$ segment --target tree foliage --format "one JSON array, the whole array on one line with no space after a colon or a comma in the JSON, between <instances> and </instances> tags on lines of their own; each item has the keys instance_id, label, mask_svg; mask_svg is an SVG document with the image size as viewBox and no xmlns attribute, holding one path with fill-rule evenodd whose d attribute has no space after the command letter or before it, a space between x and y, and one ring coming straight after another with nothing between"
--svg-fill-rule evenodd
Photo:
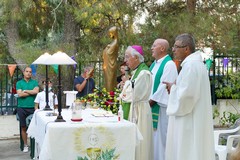
<instances>
[{"instance_id":1,"label":"tree foliage","mask_svg":"<svg viewBox=\"0 0 240 160\"><path fill-rule=\"evenodd\" d=\"M153 35L156 37L162 37L168 39L172 45L176 36L176 35L187 32L192 34L196 39L198 48L207 47L211 47L215 50L227 54L230 49L238 46L240 38L239 31L240 31L239 24L240 9L237 1L229 1L211 0L213 1L201 2L200 4L199 0L196 4L195 13L190 12L186 3L182 1L170 2L169 1L162 5L153 5L148 8L149 15L146 21L146 23L141 25L141 31L144 35L146 39L151 39ZM150 41L145 40L146 43Z\"/></svg>"},{"instance_id":2,"label":"tree foliage","mask_svg":"<svg viewBox=\"0 0 240 160\"><path fill-rule=\"evenodd\" d=\"M30 64L38 57L45 52L54 53L59 50L75 56L77 61L84 60L101 60L103 50L110 41L107 33L109 28L116 25L119 29L120 48L119 53L120 60L122 58L124 51L128 45L139 44L143 46L146 58L151 59L150 49L152 44L155 39L160 37L169 40L171 46L174 42L174 38L179 34L186 32L193 34L197 41L197 48L207 47L211 47L216 51L220 53L227 54L230 52L235 54L239 53L240 32L240 9L238 0L232 0L228 1L222 0L211 0L207 1L193 0L181 1L183 0L168 0L160 4L153 0L67 0L0 0L0 7L1 20L0 25L0 50L2 54L9 55L18 63L23 63ZM144 23L137 23L144 14L146 18Z\"/></svg>"}]
</instances>

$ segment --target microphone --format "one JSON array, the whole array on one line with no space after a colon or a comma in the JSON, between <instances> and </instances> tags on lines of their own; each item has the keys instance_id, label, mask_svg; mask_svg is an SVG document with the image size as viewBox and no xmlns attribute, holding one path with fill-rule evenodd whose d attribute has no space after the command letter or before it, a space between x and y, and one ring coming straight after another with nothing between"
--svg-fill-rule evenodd
<instances>
[{"instance_id":1,"label":"microphone","mask_svg":"<svg viewBox=\"0 0 240 160\"><path fill-rule=\"evenodd\" d=\"M133 89L134 87L135 80L133 80L131 81L132 87Z\"/></svg>"},{"instance_id":2,"label":"microphone","mask_svg":"<svg viewBox=\"0 0 240 160\"><path fill-rule=\"evenodd\" d=\"M129 72L131 70L127 67L129 66L125 66L125 76L128 80L129 78Z\"/></svg>"}]
</instances>

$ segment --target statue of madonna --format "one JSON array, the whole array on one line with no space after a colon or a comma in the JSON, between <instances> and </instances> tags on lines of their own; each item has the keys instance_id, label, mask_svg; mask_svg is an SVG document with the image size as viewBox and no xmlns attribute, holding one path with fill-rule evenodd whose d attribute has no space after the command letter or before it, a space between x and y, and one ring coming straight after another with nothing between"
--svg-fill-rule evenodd
<instances>
[{"instance_id":1,"label":"statue of madonna","mask_svg":"<svg viewBox=\"0 0 240 160\"><path fill-rule=\"evenodd\" d=\"M109 29L109 36L112 40L112 42L106 46L106 47L103 51L103 65L104 81L104 85L107 91L113 91L114 87L116 87L117 83L117 66L118 48L119 50L118 41L118 32L117 27L114 26Z\"/></svg>"}]
</instances>

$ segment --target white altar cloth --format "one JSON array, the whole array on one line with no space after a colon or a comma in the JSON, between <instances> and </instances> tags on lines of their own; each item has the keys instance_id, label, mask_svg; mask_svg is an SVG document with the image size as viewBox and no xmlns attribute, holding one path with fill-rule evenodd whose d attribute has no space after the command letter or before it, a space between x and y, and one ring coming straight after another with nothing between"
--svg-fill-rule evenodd
<instances>
[{"instance_id":1,"label":"white altar cloth","mask_svg":"<svg viewBox=\"0 0 240 160\"><path fill-rule=\"evenodd\" d=\"M123 160L135 160L135 147L142 138L141 134L134 123L127 121L118 122L117 116L109 117L96 117L91 114L95 113L96 115L100 115L106 111L101 110L91 109L87 109L82 112L83 121L79 122L71 122L71 110L63 110L62 113L63 118L67 122L54 122L57 116L45 116L50 111L35 111L33 118L27 131L29 137L34 137L35 139L36 145L35 160L39 154L39 160L72 160L83 159L85 158L89 160L102 159L110 159L108 158ZM40 150L38 154L38 148L41 149Z\"/></svg>"}]
</instances>

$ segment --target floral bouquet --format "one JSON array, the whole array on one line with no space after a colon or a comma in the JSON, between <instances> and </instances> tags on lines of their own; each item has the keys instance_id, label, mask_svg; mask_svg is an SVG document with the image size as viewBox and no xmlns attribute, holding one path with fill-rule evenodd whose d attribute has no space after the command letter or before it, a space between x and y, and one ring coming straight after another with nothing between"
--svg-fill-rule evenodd
<instances>
[{"instance_id":1,"label":"floral bouquet","mask_svg":"<svg viewBox=\"0 0 240 160\"><path fill-rule=\"evenodd\" d=\"M88 103L93 106L94 104L105 110L110 111L114 114L117 114L119 106L120 103L118 98L121 91L115 87L113 91L108 92L106 89L106 88L99 89L95 88L93 93L91 93L85 96L80 98L81 101Z\"/></svg>"}]
</instances>

